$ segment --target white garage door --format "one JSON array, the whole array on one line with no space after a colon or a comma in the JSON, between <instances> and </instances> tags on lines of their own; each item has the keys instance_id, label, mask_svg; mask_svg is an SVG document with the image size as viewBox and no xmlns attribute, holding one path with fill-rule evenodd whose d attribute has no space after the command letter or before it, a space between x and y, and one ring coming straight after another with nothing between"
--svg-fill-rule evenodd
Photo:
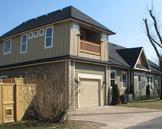
<instances>
[{"instance_id":1,"label":"white garage door","mask_svg":"<svg viewBox=\"0 0 162 129\"><path fill-rule=\"evenodd\" d=\"M99 95L100 97L99 81L100 80L88 79L80 79L79 94L79 107L95 106L98 106L99 104L100 99Z\"/></svg>"}]
</instances>

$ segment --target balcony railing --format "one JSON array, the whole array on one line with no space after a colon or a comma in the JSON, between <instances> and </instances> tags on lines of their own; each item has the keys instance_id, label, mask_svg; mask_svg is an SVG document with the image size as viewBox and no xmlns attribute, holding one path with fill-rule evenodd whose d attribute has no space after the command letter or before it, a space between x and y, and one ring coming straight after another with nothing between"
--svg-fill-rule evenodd
<instances>
[{"instance_id":1,"label":"balcony railing","mask_svg":"<svg viewBox=\"0 0 162 129\"><path fill-rule=\"evenodd\" d=\"M101 43L97 43L99 44L91 42L83 40L80 40L80 52L91 54L100 56L101 54Z\"/></svg>"}]
</instances>

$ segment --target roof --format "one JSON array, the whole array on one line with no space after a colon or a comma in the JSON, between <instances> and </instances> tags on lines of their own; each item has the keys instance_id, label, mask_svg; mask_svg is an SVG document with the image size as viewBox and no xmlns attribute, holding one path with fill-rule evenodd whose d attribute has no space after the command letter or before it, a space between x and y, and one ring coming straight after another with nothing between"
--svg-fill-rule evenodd
<instances>
[{"instance_id":1,"label":"roof","mask_svg":"<svg viewBox=\"0 0 162 129\"><path fill-rule=\"evenodd\" d=\"M142 47L130 48L126 48L122 46L116 45L118 44L109 43L109 60L111 64L122 66L121 65L124 67L128 67L129 68L134 66L136 62L141 51ZM151 72L157 74L161 74L160 69L158 65L149 60L148 59L149 66L150 64Z\"/></svg>"},{"instance_id":2,"label":"roof","mask_svg":"<svg viewBox=\"0 0 162 129\"><path fill-rule=\"evenodd\" d=\"M142 49L142 47L138 47L136 48L129 48L121 49L117 50L117 51L122 58L128 63L130 67L134 67L138 58L140 53Z\"/></svg>"},{"instance_id":3,"label":"roof","mask_svg":"<svg viewBox=\"0 0 162 129\"><path fill-rule=\"evenodd\" d=\"M121 57L117 51L119 49L124 49L124 47L111 43L110 44L109 42L108 47L109 51L108 49L109 55L109 62L111 62L113 64L117 65L121 65L125 67L130 67L128 63Z\"/></svg>"},{"instance_id":4,"label":"roof","mask_svg":"<svg viewBox=\"0 0 162 129\"><path fill-rule=\"evenodd\" d=\"M149 66L150 64L151 71L157 74L161 74L159 65L156 64L150 60L148 60Z\"/></svg>"},{"instance_id":5,"label":"roof","mask_svg":"<svg viewBox=\"0 0 162 129\"><path fill-rule=\"evenodd\" d=\"M2 38L7 38L7 37L15 35L19 33L33 29L41 26L49 24L60 21L71 18L74 19L87 23L91 25L99 28L103 30L104 30L110 34L116 34L109 29L95 20L85 14L79 10L72 6L70 6L65 8L46 14L48 15L43 15L36 18L31 19L25 22L24 22L8 32L3 35L2 34Z\"/></svg>"}]
</instances>

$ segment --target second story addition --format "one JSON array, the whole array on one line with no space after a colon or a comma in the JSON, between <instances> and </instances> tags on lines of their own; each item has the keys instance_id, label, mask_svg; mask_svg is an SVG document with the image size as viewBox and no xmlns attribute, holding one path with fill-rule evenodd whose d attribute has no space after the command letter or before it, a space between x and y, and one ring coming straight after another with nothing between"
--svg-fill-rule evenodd
<instances>
[{"instance_id":1,"label":"second story addition","mask_svg":"<svg viewBox=\"0 0 162 129\"><path fill-rule=\"evenodd\" d=\"M99 60L104 61L108 61L108 36L114 34L113 32L104 26L72 6L70 6L63 9L52 12L46 15L41 16L27 21L16 27L10 31L5 34L1 36L0 45L1 50L0 55L1 61L0 66L4 66L7 65L20 63L43 59L60 57L65 56L71 56L87 58Z\"/></svg>"}]
</instances>

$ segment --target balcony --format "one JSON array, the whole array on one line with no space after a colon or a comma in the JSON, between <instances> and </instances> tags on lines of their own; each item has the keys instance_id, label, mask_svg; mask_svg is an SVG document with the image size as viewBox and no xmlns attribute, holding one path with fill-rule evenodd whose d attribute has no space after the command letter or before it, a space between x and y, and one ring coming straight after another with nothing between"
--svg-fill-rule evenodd
<instances>
[{"instance_id":1,"label":"balcony","mask_svg":"<svg viewBox=\"0 0 162 129\"><path fill-rule=\"evenodd\" d=\"M83 53L90 54L98 56L101 56L101 43L97 43L83 40L80 40L79 51L79 52Z\"/></svg>"}]
</instances>

